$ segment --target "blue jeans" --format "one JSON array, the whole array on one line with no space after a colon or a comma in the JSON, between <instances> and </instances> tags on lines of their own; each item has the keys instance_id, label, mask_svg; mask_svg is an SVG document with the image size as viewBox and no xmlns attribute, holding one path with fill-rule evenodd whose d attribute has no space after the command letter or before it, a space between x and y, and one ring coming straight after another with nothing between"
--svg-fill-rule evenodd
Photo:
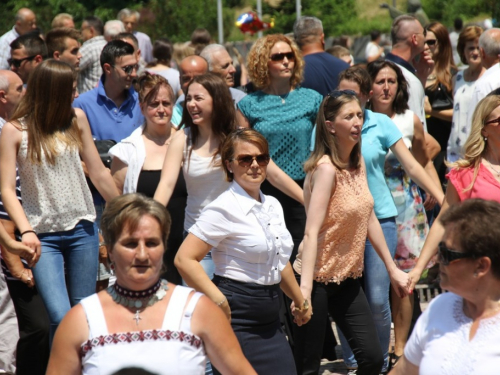
<instances>
[{"instance_id":1,"label":"blue jeans","mask_svg":"<svg viewBox=\"0 0 500 375\"><path fill-rule=\"evenodd\" d=\"M38 290L46 307L50 323L50 337L51 343L58 325L71 307L77 304L84 298L95 293L98 264L98 233L95 223L82 220L71 230L59 232L43 233L38 235L42 248L42 254L38 263L32 270Z\"/></svg>"},{"instance_id":2,"label":"blue jeans","mask_svg":"<svg viewBox=\"0 0 500 375\"><path fill-rule=\"evenodd\" d=\"M384 362L383 371L386 371L388 367L388 349L390 341L391 319L391 313L389 301L390 279L385 266L367 238L365 247L364 268L364 289L372 314L381 347L383 352ZM394 259L397 245L397 230L395 218L379 219L379 221L388 247L392 257ZM357 368L357 364L354 355L341 331L338 330L340 340L342 348L344 361L348 368Z\"/></svg>"}]
</instances>

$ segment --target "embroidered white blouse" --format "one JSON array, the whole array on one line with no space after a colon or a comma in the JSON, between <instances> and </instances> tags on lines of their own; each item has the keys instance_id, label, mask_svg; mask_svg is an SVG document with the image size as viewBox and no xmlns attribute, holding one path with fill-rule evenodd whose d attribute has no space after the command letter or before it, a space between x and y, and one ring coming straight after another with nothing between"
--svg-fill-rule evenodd
<instances>
[{"instance_id":1,"label":"embroidered white blouse","mask_svg":"<svg viewBox=\"0 0 500 375\"><path fill-rule=\"evenodd\" d=\"M216 269L214 274L243 282L250 282L265 285L273 285L281 282L281 273L289 260L293 247L293 240L285 225L282 207L276 198L260 193L261 203L250 197L240 185L233 181L228 189L215 200L204 208L195 224L190 228L189 232L212 246L212 257Z\"/></svg>"},{"instance_id":2,"label":"embroidered white blouse","mask_svg":"<svg viewBox=\"0 0 500 375\"><path fill-rule=\"evenodd\" d=\"M488 375L498 374L500 367L500 313L490 318L481 320L478 330L472 340L469 339L472 320L463 313L463 298L453 293L449 292L435 298L416 323L414 330L404 350L405 357L413 364L419 367L419 375L471 375L475 374Z\"/></svg>"}]
</instances>

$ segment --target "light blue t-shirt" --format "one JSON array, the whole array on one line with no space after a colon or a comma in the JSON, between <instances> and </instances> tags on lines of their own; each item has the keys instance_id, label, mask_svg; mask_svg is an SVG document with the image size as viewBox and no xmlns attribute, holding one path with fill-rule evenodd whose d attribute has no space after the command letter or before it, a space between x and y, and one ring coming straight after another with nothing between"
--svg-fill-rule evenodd
<instances>
[{"instance_id":1,"label":"light blue t-shirt","mask_svg":"<svg viewBox=\"0 0 500 375\"><path fill-rule=\"evenodd\" d=\"M362 128L362 134L361 151L366 164L368 185L375 202L374 207L375 213L378 219L384 219L397 216L397 210L391 193L384 176L384 171L385 159L389 149L393 145L402 137L401 132L389 117L384 114L375 113L365 108L364 115L364 122ZM314 148L316 132L315 127L311 139L311 152Z\"/></svg>"},{"instance_id":2,"label":"light blue t-shirt","mask_svg":"<svg viewBox=\"0 0 500 375\"><path fill-rule=\"evenodd\" d=\"M294 180L300 180L305 178L305 173L303 169L303 164L308 158L310 154L310 141L317 114L323 97L314 90L299 87L284 96L266 94L261 90L245 96L238 104L238 108L248 120L251 127L263 134L269 143L271 157L278 166Z\"/></svg>"},{"instance_id":3,"label":"light blue t-shirt","mask_svg":"<svg viewBox=\"0 0 500 375\"><path fill-rule=\"evenodd\" d=\"M384 219L397 216L397 210L391 193L384 176L384 171L385 159L389 149L393 145L402 138L401 132L393 122L387 115L379 113L375 113L369 110L365 109L364 114L364 122L362 128L362 137L361 150L366 166L369 189L375 201L374 210L378 219Z\"/></svg>"}]
</instances>

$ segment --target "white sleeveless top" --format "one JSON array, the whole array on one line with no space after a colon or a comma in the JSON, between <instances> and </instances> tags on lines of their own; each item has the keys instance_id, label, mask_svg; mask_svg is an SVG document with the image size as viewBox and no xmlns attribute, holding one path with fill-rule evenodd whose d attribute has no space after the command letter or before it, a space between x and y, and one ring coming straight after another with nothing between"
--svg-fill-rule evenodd
<instances>
[{"instance_id":1,"label":"white sleeveless top","mask_svg":"<svg viewBox=\"0 0 500 375\"><path fill-rule=\"evenodd\" d=\"M197 292L192 297L186 307L186 302L193 289L181 286L176 286L169 302L161 329L109 334L101 304L97 294L93 294L80 302L84 309L89 327L89 340L81 345L82 369L82 375L109 375L121 369L128 367L139 367L159 375L201 375L205 373L206 355L202 340L191 332L191 317L197 303L202 294Z\"/></svg>"},{"instance_id":2,"label":"white sleeveless top","mask_svg":"<svg viewBox=\"0 0 500 375\"><path fill-rule=\"evenodd\" d=\"M408 149L411 149L414 133L414 112L410 110L406 110L403 114L397 114L391 119L397 127L402 133L402 139ZM385 160L397 159L390 148L388 152Z\"/></svg>"},{"instance_id":3,"label":"white sleeveless top","mask_svg":"<svg viewBox=\"0 0 500 375\"><path fill-rule=\"evenodd\" d=\"M188 194L184 225L184 230L188 231L191 226L194 225L204 207L213 201L229 187L230 183L226 181L223 169L220 165L216 166L214 164L221 164L220 155L217 155L214 161L212 156L206 157L199 156L196 151L192 151L189 158L189 152L192 148L191 139L191 133L189 128L184 129L187 139L184 149L183 173Z\"/></svg>"},{"instance_id":4,"label":"white sleeveless top","mask_svg":"<svg viewBox=\"0 0 500 375\"><path fill-rule=\"evenodd\" d=\"M96 216L92 197L85 178L78 149L66 147L63 143L58 142L57 147L58 154L55 158L54 166L48 162L43 153L41 163L37 164L30 161L28 157L28 135L25 124L21 121L22 131L22 139L17 157L18 168L22 189L21 193L24 211L31 226L38 233L66 231L73 229L79 221L84 220L94 222Z\"/></svg>"}]
</instances>

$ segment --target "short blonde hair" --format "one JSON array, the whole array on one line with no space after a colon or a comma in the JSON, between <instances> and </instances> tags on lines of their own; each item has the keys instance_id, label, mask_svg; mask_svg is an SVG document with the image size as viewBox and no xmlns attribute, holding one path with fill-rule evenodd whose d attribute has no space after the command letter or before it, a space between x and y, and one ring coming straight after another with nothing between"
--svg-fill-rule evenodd
<instances>
[{"instance_id":1,"label":"short blonde hair","mask_svg":"<svg viewBox=\"0 0 500 375\"><path fill-rule=\"evenodd\" d=\"M271 34L263 37L257 40L250 50L248 58L248 67L249 75L252 81L257 88L267 88L270 84L270 80L268 67L268 63L270 59L270 52L274 45L279 42L284 42L290 46L295 56L295 62L291 82L292 87L295 87L300 84L303 78L304 61L300 51L295 43L289 38L282 34Z\"/></svg>"}]
</instances>

